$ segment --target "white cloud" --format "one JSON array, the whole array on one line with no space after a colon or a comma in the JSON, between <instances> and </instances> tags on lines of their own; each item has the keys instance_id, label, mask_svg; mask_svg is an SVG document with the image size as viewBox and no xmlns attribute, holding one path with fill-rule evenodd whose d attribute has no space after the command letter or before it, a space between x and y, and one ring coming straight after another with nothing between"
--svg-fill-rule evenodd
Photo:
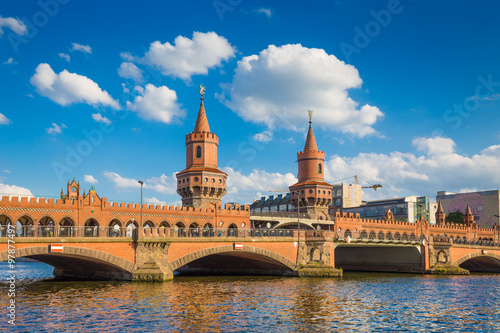
<instances>
[{"instance_id":1,"label":"white cloud","mask_svg":"<svg viewBox=\"0 0 500 333\"><path fill-rule=\"evenodd\" d=\"M64 129L68 127L64 124L59 125L55 123L52 123L52 126L46 130L48 134L53 135L62 133L62 129Z\"/></svg>"},{"instance_id":2,"label":"white cloud","mask_svg":"<svg viewBox=\"0 0 500 333\"><path fill-rule=\"evenodd\" d=\"M14 64L16 63L12 57L8 58L5 62L2 63L5 64Z\"/></svg>"},{"instance_id":3,"label":"white cloud","mask_svg":"<svg viewBox=\"0 0 500 333\"><path fill-rule=\"evenodd\" d=\"M134 64L130 62L123 62L120 66L118 70L118 75L123 78L128 79L132 79L137 82L141 82L143 81L142 70L141 70Z\"/></svg>"},{"instance_id":4,"label":"white cloud","mask_svg":"<svg viewBox=\"0 0 500 333\"><path fill-rule=\"evenodd\" d=\"M208 70L221 65L222 61L227 61L235 56L235 48L233 48L226 38L218 35L214 32L203 33L194 31L192 39L181 36L176 37L173 45L168 42L163 44L159 41L152 42L149 49L144 58L134 58L128 53L122 53L122 58L129 61L135 60L137 62L143 63L158 69L165 75L180 78L186 81L190 80L192 75L200 74L204 75L208 74Z\"/></svg>"},{"instance_id":5,"label":"white cloud","mask_svg":"<svg viewBox=\"0 0 500 333\"><path fill-rule=\"evenodd\" d=\"M21 36L27 33L28 31L27 27L24 23L24 22L19 19L18 19L10 17L3 18L5 17L0 16L0 37L2 36L4 32L2 28L5 27L9 28L11 30L17 34Z\"/></svg>"},{"instance_id":6,"label":"white cloud","mask_svg":"<svg viewBox=\"0 0 500 333\"><path fill-rule=\"evenodd\" d=\"M364 199L368 200L397 197L411 195L425 195L435 198L436 192L442 190L457 192L461 190L473 189L486 190L500 187L500 145L491 146L472 156L461 155L454 152L455 143L450 139L439 137L433 138L417 138L413 140L413 146L419 151L423 151L422 155L394 151L388 154L361 153L354 157L341 157L337 155L331 156L325 163L325 172L327 181L333 182L335 180L356 175L372 184L381 183L384 187L376 192L369 190L364 190ZM438 147L440 142L443 147Z\"/></svg>"},{"instance_id":7,"label":"white cloud","mask_svg":"<svg viewBox=\"0 0 500 333\"><path fill-rule=\"evenodd\" d=\"M150 120L159 121L167 124L172 122L177 118L183 118L185 115L185 111L181 109L180 105L177 101L177 93L165 86L156 87L151 84L147 84L145 90L140 87L136 87L136 90L140 95L135 98L133 102L127 101L127 108L132 111L137 112L140 117L146 120Z\"/></svg>"},{"instance_id":8,"label":"white cloud","mask_svg":"<svg viewBox=\"0 0 500 333\"><path fill-rule=\"evenodd\" d=\"M267 8L261 8L257 10L256 9L257 13L261 13L265 15L269 18L273 17L272 16L272 14L271 9Z\"/></svg>"},{"instance_id":9,"label":"white cloud","mask_svg":"<svg viewBox=\"0 0 500 333\"><path fill-rule=\"evenodd\" d=\"M272 140L273 136L273 132L268 130L267 130L260 133L258 133L253 136L253 138L255 141L262 142L268 142Z\"/></svg>"},{"instance_id":10,"label":"white cloud","mask_svg":"<svg viewBox=\"0 0 500 333\"><path fill-rule=\"evenodd\" d=\"M153 177L144 181L143 189L150 189L157 192L165 194L176 194L176 181L175 172L169 177L163 174L159 177ZM103 173L106 178L114 184L115 188L123 190L140 189L140 185L136 179L128 178L120 176L118 173L107 171Z\"/></svg>"},{"instance_id":11,"label":"white cloud","mask_svg":"<svg viewBox=\"0 0 500 333\"><path fill-rule=\"evenodd\" d=\"M103 106L109 106L115 109L120 109L119 103L115 100L105 91L101 90L98 84L85 76L80 75L73 73L69 73L66 69L58 74L54 72L49 64L42 63L37 66L35 74L30 79L31 84L36 87L37 92L41 95L47 97L56 103L62 106L66 106L76 103L85 103L94 106L102 105Z\"/></svg>"},{"instance_id":12,"label":"white cloud","mask_svg":"<svg viewBox=\"0 0 500 333\"><path fill-rule=\"evenodd\" d=\"M83 45L76 43L72 43L72 46L71 51L79 51L84 53L88 53L90 54L92 53L92 49L91 47L87 45Z\"/></svg>"},{"instance_id":13,"label":"white cloud","mask_svg":"<svg viewBox=\"0 0 500 333\"><path fill-rule=\"evenodd\" d=\"M249 204L261 196L260 192L267 192L274 189L281 188L287 188L291 185L297 182L296 177L290 173L285 174L275 173L269 173L263 170L255 169L249 175L245 175L238 171L237 171L230 167L225 167L221 169L228 174L227 185L227 193L224 198L225 201L234 201L243 204Z\"/></svg>"},{"instance_id":14,"label":"white cloud","mask_svg":"<svg viewBox=\"0 0 500 333\"><path fill-rule=\"evenodd\" d=\"M148 204L163 205L167 205L167 203L166 201L162 201L155 197L144 197L144 202Z\"/></svg>"},{"instance_id":15,"label":"white cloud","mask_svg":"<svg viewBox=\"0 0 500 333\"><path fill-rule=\"evenodd\" d=\"M6 173L8 174L12 173L10 172L12 171L6 169L2 171Z\"/></svg>"},{"instance_id":16,"label":"white cloud","mask_svg":"<svg viewBox=\"0 0 500 333\"><path fill-rule=\"evenodd\" d=\"M1 113L0 114L0 125L9 125L11 122L6 116Z\"/></svg>"},{"instance_id":17,"label":"white cloud","mask_svg":"<svg viewBox=\"0 0 500 333\"><path fill-rule=\"evenodd\" d=\"M265 124L270 129L278 127L302 131L307 123L307 110L314 110L313 121L320 126L361 137L378 133L372 126L384 115L377 107L366 104L362 106L349 97L348 90L361 87L362 81L356 68L339 60L333 55L328 55L324 50L308 48L296 44L277 47L272 44L258 55L248 56L239 61L231 84L223 85L223 92L219 96L220 100L246 121Z\"/></svg>"},{"instance_id":18,"label":"white cloud","mask_svg":"<svg viewBox=\"0 0 500 333\"><path fill-rule=\"evenodd\" d=\"M103 116L99 113L95 113L97 114L92 114L92 119L97 122L101 122L105 124L110 125L112 124L111 120L110 120L106 117Z\"/></svg>"},{"instance_id":19,"label":"white cloud","mask_svg":"<svg viewBox=\"0 0 500 333\"><path fill-rule=\"evenodd\" d=\"M97 184L98 182L98 180L91 175L84 175L84 181L91 184Z\"/></svg>"},{"instance_id":20,"label":"white cloud","mask_svg":"<svg viewBox=\"0 0 500 333\"><path fill-rule=\"evenodd\" d=\"M29 189L14 185L9 185L1 183L0 184L0 196L11 196L9 197L16 196L24 196L31 197L33 196L30 190Z\"/></svg>"},{"instance_id":21,"label":"white cloud","mask_svg":"<svg viewBox=\"0 0 500 333\"><path fill-rule=\"evenodd\" d=\"M70 56L68 54L62 53L57 54L60 55L58 56L64 59L68 62L70 62Z\"/></svg>"}]
</instances>

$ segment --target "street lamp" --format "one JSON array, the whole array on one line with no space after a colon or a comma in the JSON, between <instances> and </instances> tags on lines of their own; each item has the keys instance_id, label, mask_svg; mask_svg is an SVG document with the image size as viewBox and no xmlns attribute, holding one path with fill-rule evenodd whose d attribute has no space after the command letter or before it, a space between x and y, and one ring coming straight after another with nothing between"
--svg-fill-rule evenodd
<instances>
[{"instance_id":1,"label":"street lamp","mask_svg":"<svg viewBox=\"0 0 500 333\"><path fill-rule=\"evenodd\" d=\"M143 186L144 182L139 180L138 182L141 186L141 195L140 212L140 226L142 229L143 225Z\"/></svg>"},{"instance_id":2,"label":"street lamp","mask_svg":"<svg viewBox=\"0 0 500 333\"><path fill-rule=\"evenodd\" d=\"M298 191L297 191L293 193L297 194L297 199L298 203L297 208L297 227L298 241L299 243L300 237L300 231L299 233L300 227L300 192Z\"/></svg>"},{"instance_id":3,"label":"street lamp","mask_svg":"<svg viewBox=\"0 0 500 333\"><path fill-rule=\"evenodd\" d=\"M494 215L496 218L497 216L497 241L499 244L500 246L500 216L495 214Z\"/></svg>"}]
</instances>

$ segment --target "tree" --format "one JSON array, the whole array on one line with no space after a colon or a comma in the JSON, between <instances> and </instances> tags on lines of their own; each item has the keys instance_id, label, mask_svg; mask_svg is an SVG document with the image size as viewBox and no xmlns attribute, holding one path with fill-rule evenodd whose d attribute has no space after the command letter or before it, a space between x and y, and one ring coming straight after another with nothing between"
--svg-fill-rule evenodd
<instances>
[{"instance_id":1,"label":"tree","mask_svg":"<svg viewBox=\"0 0 500 333\"><path fill-rule=\"evenodd\" d=\"M446 218L446 222L449 223L454 223L463 224L464 222L464 214L460 211L458 210L452 213L449 213L447 217Z\"/></svg>"}]
</instances>

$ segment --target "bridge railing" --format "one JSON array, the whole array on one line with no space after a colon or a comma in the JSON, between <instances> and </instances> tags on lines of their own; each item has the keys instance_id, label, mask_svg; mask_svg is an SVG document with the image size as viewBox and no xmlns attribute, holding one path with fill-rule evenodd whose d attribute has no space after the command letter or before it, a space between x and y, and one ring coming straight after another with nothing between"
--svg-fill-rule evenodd
<instances>
[{"instance_id":1,"label":"bridge railing","mask_svg":"<svg viewBox=\"0 0 500 333\"><path fill-rule=\"evenodd\" d=\"M158 228L144 227L146 228L128 227L118 227L82 226L77 227L73 226L42 226L36 227L24 226L16 230L16 237L66 237L70 238L83 237L130 237L134 238L141 237L189 238L221 238L232 237L245 238L280 237L297 237L297 231L288 229L262 229L212 228L177 228L179 227L166 228L162 227ZM4 229L0 229L0 237L6 237L6 226Z\"/></svg>"},{"instance_id":2,"label":"bridge railing","mask_svg":"<svg viewBox=\"0 0 500 333\"><path fill-rule=\"evenodd\" d=\"M271 212L259 212L251 211L251 218L252 216L265 217L273 217L286 218L297 219L297 212L281 212L277 211ZM311 219L311 217L306 213L300 213L299 216L300 219Z\"/></svg>"},{"instance_id":3,"label":"bridge railing","mask_svg":"<svg viewBox=\"0 0 500 333\"><path fill-rule=\"evenodd\" d=\"M483 240L477 239L469 240L461 238L452 238L454 244L461 244L466 245L481 246L500 247L500 243L493 240Z\"/></svg>"}]
</instances>

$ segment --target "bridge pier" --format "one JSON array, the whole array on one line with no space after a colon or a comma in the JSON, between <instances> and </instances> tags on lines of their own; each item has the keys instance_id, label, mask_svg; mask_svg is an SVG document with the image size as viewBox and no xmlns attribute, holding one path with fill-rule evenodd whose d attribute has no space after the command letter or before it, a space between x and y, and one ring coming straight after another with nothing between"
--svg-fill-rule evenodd
<instances>
[{"instance_id":1,"label":"bridge pier","mask_svg":"<svg viewBox=\"0 0 500 333\"><path fill-rule=\"evenodd\" d=\"M298 276L303 277L339 277L343 275L343 271L335 268L334 257L331 252L334 244L330 241L326 241L325 237L317 237L321 234L313 231L305 231L306 241L302 242L299 242L299 246L297 260L297 268Z\"/></svg>"},{"instance_id":2,"label":"bridge pier","mask_svg":"<svg viewBox=\"0 0 500 333\"><path fill-rule=\"evenodd\" d=\"M456 265L453 265L451 253L452 241L449 237L442 236L438 237L429 237L428 252L428 267L425 272L429 274L452 275L468 275L471 273L469 271L460 267Z\"/></svg>"},{"instance_id":3,"label":"bridge pier","mask_svg":"<svg viewBox=\"0 0 500 333\"><path fill-rule=\"evenodd\" d=\"M136 246L135 257L136 266L132 274L133 275L132 280L136 281L155 282L173 280L173 273L167 262L167 256L170 243L163 241L154 242L148 241L141 241L143 242L138 242Z\"/></svg>"}]
</instances>

